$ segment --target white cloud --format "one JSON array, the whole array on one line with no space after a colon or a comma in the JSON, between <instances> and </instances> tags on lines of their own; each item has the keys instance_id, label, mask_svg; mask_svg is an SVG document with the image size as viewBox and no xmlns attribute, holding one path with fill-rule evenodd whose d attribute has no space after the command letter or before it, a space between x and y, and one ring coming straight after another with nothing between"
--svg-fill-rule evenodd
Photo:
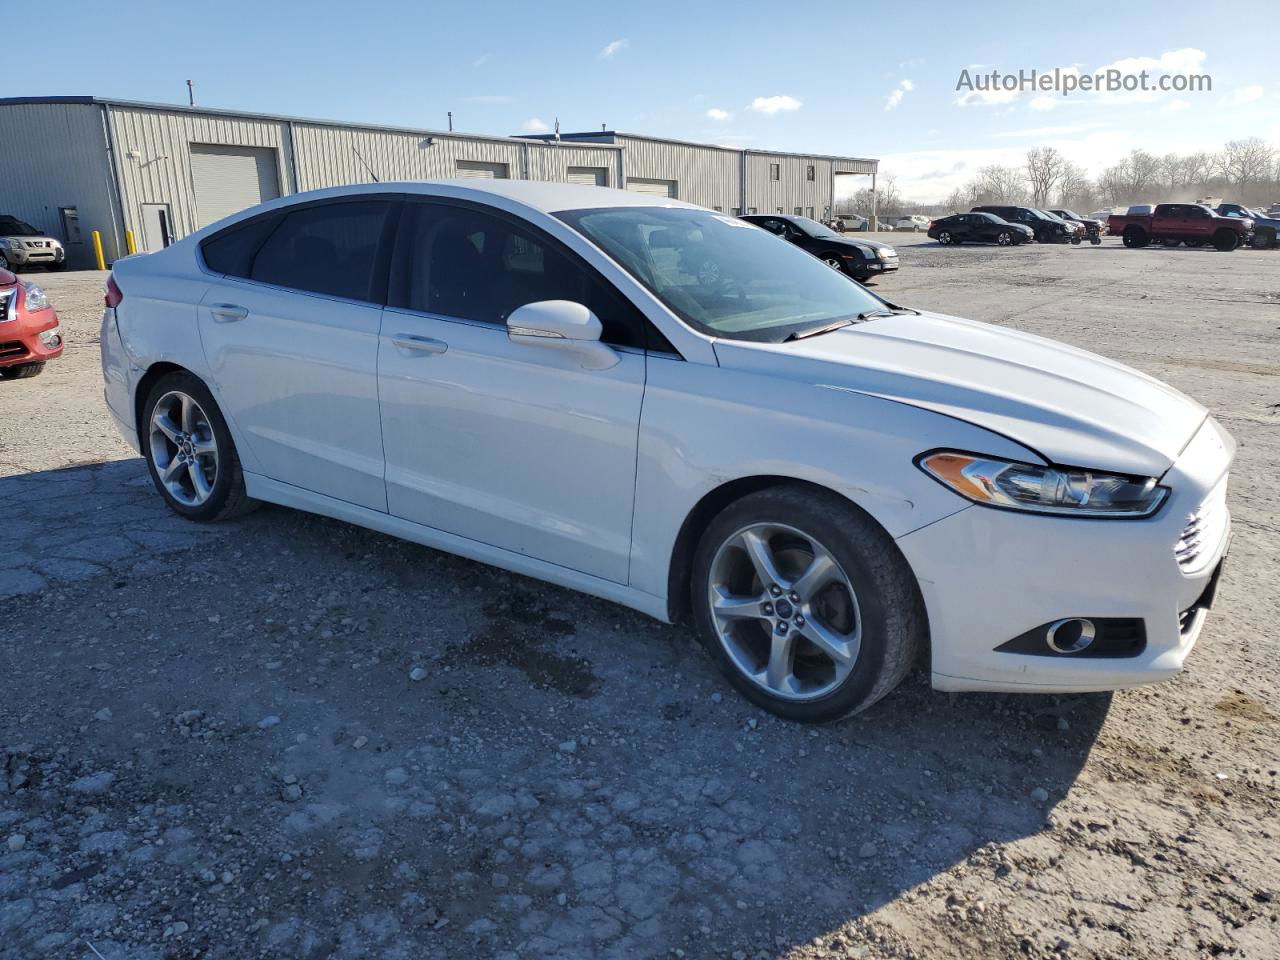
<instances>
[{"instance_id":1,"label":"white cloud","mask_svg":"<svg viewBox=\"0 0 1280 960\"><path fill-rule=\"evenodd\" d=\"M1071 124L1026 128L995 133L991 136L1006 138L1039 138L1059 136L1085 132L1106 126L1104 122L1089 122L1087 123Z\"/></svg>"},{"instance_id":2,"label":"white cloud","mask_svg":"<svg viewBox=\"0 0 1280 960\"><path fill-rule=\"evenodd\" d=\"M1049 111L1054 109L1057 105L1057 99L1049 95L1041 95L1032 99L1028 105L1030 109L1037 111Z\"/></svg>"},{"instance_id":3,"label":"white cloud","mask_svg":"<svg viewBox=\"0 0 1280 960\"><path fill-rule=\"evenodd\" d=\"M550 126L544 121L537 117L533 117L525 121L522 125L522 131L529 133L544 133L550 131Z\"/></svg>"},{"instance_id":4,"label":"white cloud","mask_svg":"<svg viewBox=\"0 0 1280 960\"><path fill-rule=\"evenodd\" d=\"M1260 83L1234 89L1232 96L1232 102L1236 104L1250 103L1259 99L1264 95L1264 88Z\"/></svg>"},{"instance_id":5,"label":"white cloud","mask_svg":"<svg viewBox=\"0 0 1280 960\"><path fill-rule=\"evenodd\" d=\"M473 67L477 68L482 66L491 60L494 54L490 53L485 53L473 61Z\"/></svg>"},{"instance_id":6,"label":"white cloud","mask_svg":"<svg viewBox=\"0 0 1280 960\"><path fill-rule=\"evenodd\" d=\"M626 39L619 39L610 42L603 48L598 55L600 59L608 59L612 57L621 50L629 46L629 41Z\"/></svg>"},{"instance_id":7,"label":"white cloud","mask_svg":"<svg viewBox=\"0 0 1280 960\"><path fill-rule=\"evenodd\" d=\"M1177 113L1192 107L1191 101L1180 98L1175 98L1161 108L1161 112L1168 113Z\"/></svg>"},{"instance_id":8,"label":"white cloud","mask_svg":"<svg viewBox=\"0 0 1280 960\"><path fill-rule=\"evenodd\" d=\"M1201 71L1206 54L1203 50L1188 47L1164 52L1157 58L1146 56L1123 58L1100 67L1095 72L1103 72L1112 69L1125 73L1138 73L1145 70L1151 73L1196 73Z\"/></svg>"},{"instance_id":9,"label":"white cloud","mask_svg":"<svg viewBox=\"0 0 1280 960\"><path fill-rule=\"evenodd\" d=\"M1021 93L1017 90L998 89L994 90L980 90L976 89L965 92L955 102L962 107L974 105L992 105L1008 103L1016 100Z\"/></svg>"},{"instance_id":10,"label":"white cloud","mask_svg":"<svg viewBox=\"0 0 1280 960\"><path fill-rule=\"evenodd\" d=\"M769 97L756 97L750 105L750 109L756 112L771 114L794 111L799 109L803 106L802 102L788 95L776 95Z\"/></svg>"},{"instance_id":11,"label":"white cloud","mask_svg":"<svg viewBox=\"0 0 1280 960\"><path fill-rule=\"evenodd\" d=\"M907 93L913 90L914 86L911 80L907 79L903 79L888 96L884 108L885 112L892 111L898 107Z\"/></svg>"},{"instance_id":12,"label":"white cloud","mask_svg":"<svg viewBox=\"0 0 1280 960\"><path fill-rule=\"evenodd\" d=\"M463 97L464 102L482 104L503 104L513 102L514 98L506 95L475 95Z\"/></svg>"},{"instance_id":13,"label":"white cloud","mask_svg":"<svg viewBox=\"0 0 1280 960\"><path fill-rule=\"evenodd\" d=\"M706 111L705 116L710 119L719 122L726 121L732 117L732 113L728 111L718 108L711 108Z\"/></svg>"}]
</instances>

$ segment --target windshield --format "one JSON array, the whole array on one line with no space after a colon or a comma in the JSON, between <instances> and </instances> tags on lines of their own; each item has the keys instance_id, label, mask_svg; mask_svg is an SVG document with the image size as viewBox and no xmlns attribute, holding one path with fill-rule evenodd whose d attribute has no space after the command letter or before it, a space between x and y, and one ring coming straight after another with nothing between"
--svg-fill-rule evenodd
<instances>
[{"instance_id":1,"label":"windshield","mask_svg":"<svg viewBox=\"0 0 1280 960\"><path fill-rule=\"evenodd\" d=\"M855 319L862 313L886 310L887 304L854 281L824 264L821 260L743 220L709 211L657 207L609 208L561 212L555 215L599 246L685 322L705 334L733 339L780 342L793 335Z\"/></svg>"},{"instance_id":2,"label":"windshield","mask_svg":"<svg viewBox=\"0 0 1280 960\"><path fill-rule=\"evenodd\" d=\"M788 222L810 237L820 239L841 239L840 235L821 223L805 217L791 217Z\"/></svg>"},{"instance_id":3,"label":"windshield","mask_svg":"<svg viewBox=\"0 0 1280 960\"><path fill-rule=\"evenodd\" d=\"M1079 220L1084 219L1073 211L1069 210L1057 210L1055 211L1051 211L1060 217L1071 220Z\"/></svg>"},{"instance_id":4,"label":"windshield","mask_svg":"<svg viewBox=\"0 0 1280 960\"><path fill-rule=\"evenodd\" d=\"M9 236L38 236L41 234L35 228L25 222L13 217L0 217L0 235Z\"/></svg>"}]
</instances>

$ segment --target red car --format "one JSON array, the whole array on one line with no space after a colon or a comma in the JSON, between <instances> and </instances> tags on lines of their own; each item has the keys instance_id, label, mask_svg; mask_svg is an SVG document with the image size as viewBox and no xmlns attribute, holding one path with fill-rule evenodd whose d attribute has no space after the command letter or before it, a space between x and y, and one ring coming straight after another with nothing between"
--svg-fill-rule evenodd
<instances>
[{"instance_id":1,"label":"red car","mask_svg":"<svg viewBox=\"0 0 1280 960\"><path fill-rule=\"evenodd\" d=\"M63 341L58 317L44 292L34 284L20 282L13 273L0 268L0 380L19 379L37 375L42 371L46 362L60 356L63 351Z\"/></svg>"}]
</instances>

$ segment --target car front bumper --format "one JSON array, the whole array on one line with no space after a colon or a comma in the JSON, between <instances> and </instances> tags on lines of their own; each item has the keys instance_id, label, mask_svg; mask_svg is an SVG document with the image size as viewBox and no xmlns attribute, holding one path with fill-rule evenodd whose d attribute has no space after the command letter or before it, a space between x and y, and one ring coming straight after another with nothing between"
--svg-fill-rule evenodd
<instances>
[{"instance_id":1,"label":"car front bumper","mask_svg":"<svg viewBox=\"0 0 1280 960\"><path fill-rule=\"evenodd\" d=\"M863 278L893 272L899 269L898 259L894 257L886 260L877 259L873 260L866 260L851 263L852 270L859 278Z\"/></svg>"},{"instance_id":2,"label":"car front bumper","mask_svg":"<svg viewBox=\"0 0 1280 960\"><path fill-rule=\"evenodd\" d=\"M63 332L56 311L52 307L32 313L21 311L0 314L4 319L0 319L0 367L16 366L49 361L60 357L64 350Z\"/></svg>"},{"instance_id":3,"label":"car front bumper","mask_svg":"<svg viewBox=\"0 0 1280 960\"><path fill-rule=\"evenodd\" d=\"M918 576L930 623L933 687L947 691L1074 692L1110 690L1163 680L1178 672L1199 637L1230 537L1230 517L1225 504L1227 477L1235 442L1210 418L1160 481L1172 491L1156 515L1140 520L1075 519L972 506L901 538L898 544ZM1064 618L1141 620L1146 643L1134 656L1091 656L1089 650L1074 654L1004 652L996 649L1012 639ZM1174 554L1194 514L1213 510L1214 526L1203 538L1194 561L1180 563Z\"/></svg>"},{"instance_id":4,"label":"car front bumper","mask_svg":"<svg viewBox=\"0 0 1280 960\"><path fill-rule=\"evenodd\" d=\"M3 251L11 264L18 266L60 264L65 260L65 251L63 247L49 248L34 248L6 246Z\"/></svg>"}]
</instances>

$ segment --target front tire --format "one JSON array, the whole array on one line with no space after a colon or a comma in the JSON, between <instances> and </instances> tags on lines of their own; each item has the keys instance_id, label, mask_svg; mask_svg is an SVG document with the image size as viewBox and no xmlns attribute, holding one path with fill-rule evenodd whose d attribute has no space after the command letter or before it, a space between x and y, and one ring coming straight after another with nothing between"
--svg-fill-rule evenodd
<instances>
[{"instance_id":1,"label":"front tire","mask_svg":"<svg viewBox=\"0 0 1280 960\"><path fill-rule=\"evenodd\" d=\"M924 642L926 621L915 577L891 538L868 515L834 493L789 483L746 496L719 513L702 536L693 560L692 605L700 640L736 689L753 703L785 719L801 722L829 722L868 708L900 683L912 666Z\"/></svg>"},{"instance_id":2,"label":"front tire","mask_svg":"<svg viewBox=\"0 0 1280 960\"><path fill-rule=\"evenodd\" d=\"M1002 231L997 237L997 244L1003 246L1011 246L1014 242L1013 234L1009 231Z\"/></svg>"},{"instance_id":3,"label":"front tire","mask_svg":"<svg viewBox=\"0 0 1280 960\"><path fill-rule=\"evenodd\" d=\"M1239 234L1232 230L1220 230L1214 235L1213 242L1215 249L1221 252L1229 252L1235 250L1239 244Z\"/></svg>"},{"instance_id":4,"label":"front tire","mask_svg":"<svg viewBox=\"0 0 1280 960\"><path fill-rule=\"evenodd\" d=\"M0 367L0 380L14 380L30 378L37 376L43 372L45 367L45 362L34 362L4 367Z\"/></svg>"},{"instance_id":5,"label":"front tire","mask_svg":"<svg viewBox=\"0 0 1280 960\"><path fill-rule=\"evenodd\" d=\"M153 386L145 402L139 431L142 448L154 484L171 509L188 520L206 522L232 518L248 512L258 505L247 495L239 459L225 421L211 393L202 381L188 372L174 372L163 377Z\"/></svg>"}]
</instances>

